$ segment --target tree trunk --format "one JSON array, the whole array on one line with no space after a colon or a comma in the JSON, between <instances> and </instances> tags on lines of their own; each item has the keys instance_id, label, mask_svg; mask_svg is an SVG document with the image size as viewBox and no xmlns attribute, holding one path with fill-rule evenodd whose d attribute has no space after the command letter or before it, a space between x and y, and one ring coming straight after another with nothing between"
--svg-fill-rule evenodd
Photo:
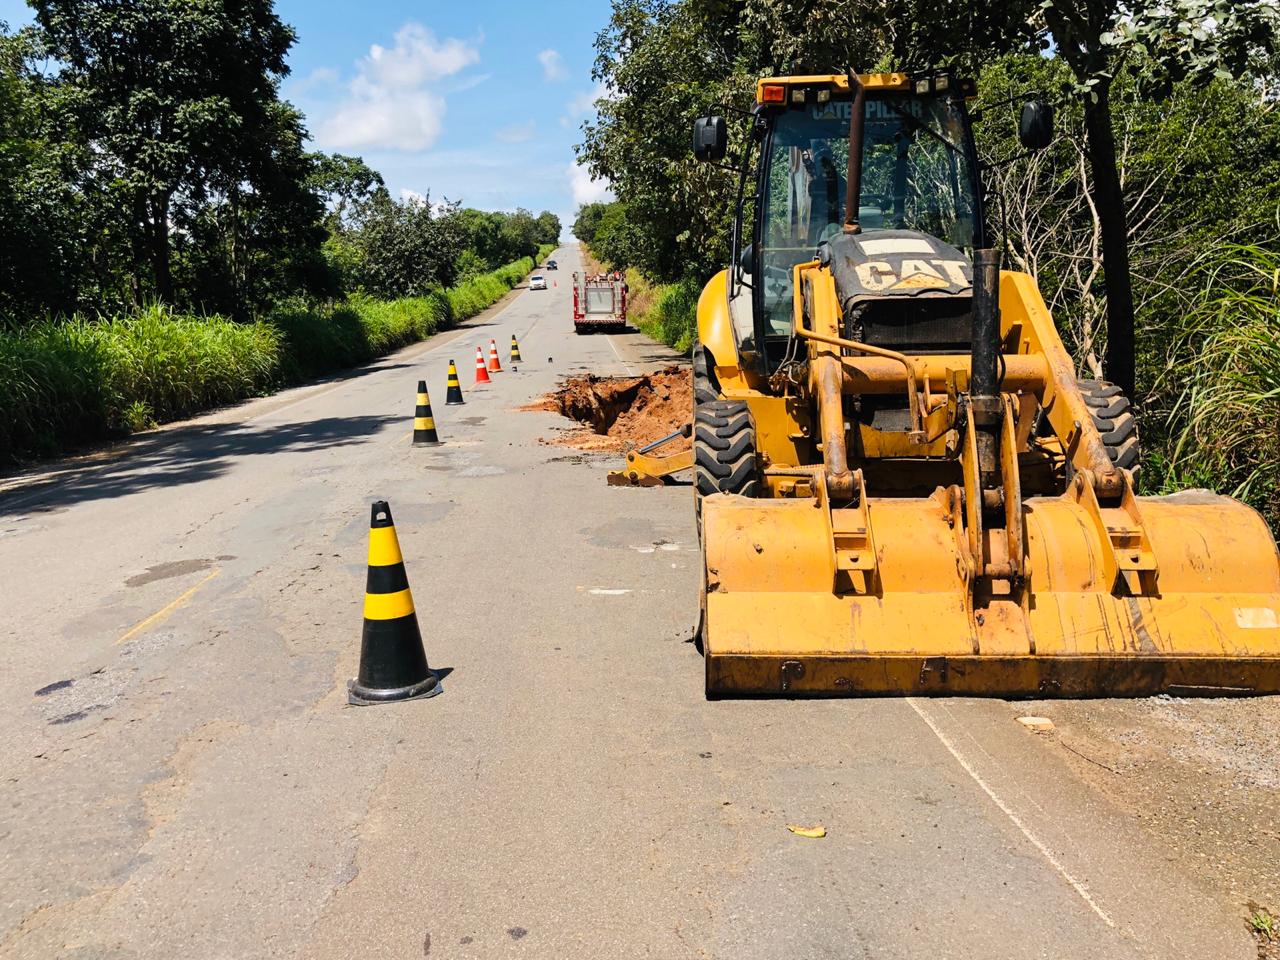
<instances>
[{"instance_id":1,"label":"tree trunk","mask_svg":"<svg viewBox=\"0 0 1280 960\"><path fill-rule=\"evenodd\" d=\"M1094 88L1098 100L1084 104L1088 154L1093 176L1091 190L1099 219L1107 310L1107 341L1104 365L1107 378L1122 388L1130 398L1134 398L1136 372L1134 307L1129 262L1127 217L1117 162L1109 99L1109 82L1104 79Z\"/></svg>"},{"instance_id":2,"label":"tree trunk","mask_svg":"<svg viewBox=\"0 0 1280 960\"><path fill-rule=\"evenodd\" d=\"M157 297L166 302L172 302L172 286L170 248L168 230L169 194L158 194L151 199L151 219L149 235L150 245L150 256Z\"/></svg>"}]
</instances>

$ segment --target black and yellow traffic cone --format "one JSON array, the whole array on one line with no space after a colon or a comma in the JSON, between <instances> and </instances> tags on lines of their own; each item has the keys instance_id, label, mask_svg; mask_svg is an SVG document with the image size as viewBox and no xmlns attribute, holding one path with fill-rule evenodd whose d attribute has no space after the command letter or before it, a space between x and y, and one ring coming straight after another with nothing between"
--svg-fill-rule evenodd
<instances>
[{"instance_id":1,"label":"black and yellow traffic cone","mask_svg":"<svg viewBox=\"0 0 1280 960\"><path fill-rule=\"evenodd\" d=\"M455 362L452 359L449 363L447 382L446 405L453 405L464 404L464 400L460 385L459 377Z\"/></svg>"},{"instance_id":2,"label":"black and yellow traffic cone","mask_svg":"<svg viewBox=\"0 0 1280 960\"><path fill-rule=\"evenodd\" d=\"M510 361L513 365L522 361L519 345L516 336L513 334L511 338L510 355Z\"/></svg>"},{"instance_id":3,"label":"black and yellow traffic cone","mask_svg":"<svg viewBox=\"0 0 1280 960\"><path fill-rule=\"evenodd\" d=\"M387 501L377 501L372 506L362 643L358 677L348 682L349 704L366 705L428 697L442 692L439 677L429 668L392 516Z\"/></svg>"},{"instance_id":4,"label":"black and yellow traffic cone","mask_svg":"<svg viewBox=\"0 0 1280 960\"><path fill-rule=\"evenodd\" d=\"M417 389L413 436L413 445L441 445L431 409L429 396L425 382L420 380Z\"/></svg>"}]
</instances>

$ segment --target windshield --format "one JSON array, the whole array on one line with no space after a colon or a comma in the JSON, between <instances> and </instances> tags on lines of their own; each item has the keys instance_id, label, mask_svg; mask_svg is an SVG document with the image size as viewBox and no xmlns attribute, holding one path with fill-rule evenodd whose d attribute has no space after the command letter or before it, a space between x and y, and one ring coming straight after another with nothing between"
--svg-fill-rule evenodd
<instances>
[{"instance_id":1,"label":"windshield","mask_svg":"<svg viewBox=\"0 0 1280 960\"><path fill-rule=\"evenodd\" d=\"M864 232L880 229L907 229L926 233L972 254L974 227L973 177L965 135L966 126L961 104L950 99L918 98L905 93L868 97L866 104L859 220ZM788 335L792 316L791 272L795 264L813 259L818 242L840 233L844 219L850 102L846 100L781 112L775 119L769 148L764 216L760 235L763 282L759 286L767 334Z\"/></svg>"}]
</instances>

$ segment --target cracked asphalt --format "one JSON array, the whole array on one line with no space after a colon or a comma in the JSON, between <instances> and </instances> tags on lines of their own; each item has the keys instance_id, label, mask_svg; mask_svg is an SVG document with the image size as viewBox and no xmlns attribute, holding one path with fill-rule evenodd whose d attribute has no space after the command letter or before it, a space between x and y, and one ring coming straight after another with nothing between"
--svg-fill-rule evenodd
<instances>
[{"instance_id":1,"label":"cracked asphalt","mask_svg":"<svg viewBox=\"0 0 1280 960\"><path fill-rule=\"evenodd\" d=\"M698 555L689 487L621 490L604 485L610 458L547 444L564 421L518 409L570 373L632 374L673 360L638 333L577 338L571 330L568 281L579 255L566 246L553 290L520 292L476 321L354 372L140 436L123 450L65 463L8 482L0 494L3 666L0 676L0 956L20 958L495 957L924 958L1250 958L1255 950L1237 910L1127 811L1084 781L1048 742L1013 722L1017 708L990 700L704 701L701 662L689 639L697 613ZM390 500L431 664L445 674L442 697L391 706L348 708L344 689L358 659L369 502ZM527 362L471 389L475 347L495 338L503 355L514 332ZM444 446L418 450L409 445L416 381L427 379ZM467 404L443 405L448 360L458 361ZM795 837L787 823L824 824L825 839Z\"/></svg>"}]
</instances>

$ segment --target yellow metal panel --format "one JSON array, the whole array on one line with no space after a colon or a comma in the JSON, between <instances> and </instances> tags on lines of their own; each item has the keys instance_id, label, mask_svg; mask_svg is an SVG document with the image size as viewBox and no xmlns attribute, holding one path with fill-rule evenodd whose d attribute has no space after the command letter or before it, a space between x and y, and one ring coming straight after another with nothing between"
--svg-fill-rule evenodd
<instances>
[{"instance_id":1,"label":"yellow metal panel","mask_svg":"<svg viewBox=\"0 0 1280 960\"><path fill-rule=\"evenodd\" d=\"M720 271L707 282L699 298L696 314L698 340L710 353L715 363L714 372L726 396L738 398L754 390L753 373L742 368L728 301L728 271Z\"/></svg>"}]
</instances>

